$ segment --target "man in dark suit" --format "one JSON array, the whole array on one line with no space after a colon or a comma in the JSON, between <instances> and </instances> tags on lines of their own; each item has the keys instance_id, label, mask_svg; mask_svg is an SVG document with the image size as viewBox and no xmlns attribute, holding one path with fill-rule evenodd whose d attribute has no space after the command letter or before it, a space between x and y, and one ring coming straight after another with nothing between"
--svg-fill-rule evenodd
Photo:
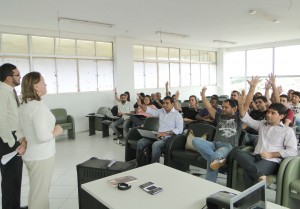
<instances>
[{"instance_id":1,"label":"man in dark suit","mask_svg":"<svg viewBox=\"0 0 300 209\"><path fill-rule=\"evenodd\" d=\"M16 132L18 124L18 108L20 104L14 87L20 85L20 80L21 78L20 73L16 66L7 63L0 66L0 126L0 159L4 155L16 151L19 155L14 156L11 160L4 165L0 163L1 174L2 178L1 186L2 192L2 209L13 209L28 208L26 207L20 207L20 196L21 190L22 172L23 162L20 156L25 152L26 146L26 141L24 138L17 142Z\"/></svg>"}]
</instances>

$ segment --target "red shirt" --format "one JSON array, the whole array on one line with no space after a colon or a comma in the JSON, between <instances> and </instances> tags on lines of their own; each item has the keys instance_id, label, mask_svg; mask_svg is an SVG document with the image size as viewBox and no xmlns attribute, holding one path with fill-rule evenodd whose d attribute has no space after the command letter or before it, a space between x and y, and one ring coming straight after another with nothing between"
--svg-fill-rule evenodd
<instances>
[{"instance_id":1,"label":"red shirt","mask_svg":"<svg viewBox=\"0 0 300 209\"><path fill-rule=\"evenodd\" d=\"M284 124L285 122L285 120L288 119L292 122L291 123L290 122L289 127L293 127L294 119L294 111L289 108L288 108L286 112L286 114L282 121Z\"/></svg>"}]
</instances>

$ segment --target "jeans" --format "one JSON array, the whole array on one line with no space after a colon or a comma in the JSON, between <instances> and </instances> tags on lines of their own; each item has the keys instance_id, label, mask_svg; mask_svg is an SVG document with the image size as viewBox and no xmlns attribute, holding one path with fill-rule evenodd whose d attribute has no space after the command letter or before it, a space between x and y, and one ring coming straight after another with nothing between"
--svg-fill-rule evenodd
<instances>
[{"instance_id":1,"label":"jeans","mask_svg":"<svg viewBox=\"0 0 300 209\"><path fill-rule=\"evenodd\" d=\"M130 124L131 126L131 121L128 119L124 120L122 117L121 119L119 119L113 122L110 126L113 130L116 133L117 137L121 137L122 135L118 129L119 124L120 125L123 125L123 137L126 137L129 130Z\"/></svg>"},{"instance_id":2,"label":"jeans","mask_svg":"<svg viewBox=\"0 0 300 209\"><path fill-rule=\"evenodd\" d=\"M192 142L197 151L198 151L207 162L207 171L206 180L213 181L211 182L216 182L218 174L218 170L211 170L210 165L215 159L220 158L226 158L229 154L230 152L233 148L231 144L218 141L217 142L213 142L207 141L198 137L195 137Z\"/></svg>"},{"instance_id":3,"label":"jeans","mask_svg":"<svg viewBox=\"0 0 300 209\"><path fill-rule=\"evenodd\" d=\"M294 125L297 126L296 131L299 132L300 130L300 118L295 118L295 120Z\"/></svg>"},{"instance_id":4,"label":"jeans","mask_svg":"<svg viewBox=\"0 0 300 209\"><path fill-rule=\"evenodd\" d=\"M151 163L159 162L159 161L161 154L161 150L165 147L166 141L166 139L159 140L157 141L152 140L154 139L143 138L138 141L137 150L137 158L138 156L138 151L143 149L152 144L152 152Z\"/></svg>"},{"instance_id":5,"label":"jeans","mask_svg":"<svg viewBox=\"0 0 300 209\"><path fill-rule=\"evenodd\" d=\"M266 160L261 158L260 155L252 155L252 154L239 149L234 149L233 152L233 158L236 160L240 167L241 167L245 170L243 178L244 178L244 183L246 188L248 188L255 184L258 180L260 176L269 175L277 173L277 172L279 168L279 163L278 163L271 161Z\"/></svg>"}]
</instances>

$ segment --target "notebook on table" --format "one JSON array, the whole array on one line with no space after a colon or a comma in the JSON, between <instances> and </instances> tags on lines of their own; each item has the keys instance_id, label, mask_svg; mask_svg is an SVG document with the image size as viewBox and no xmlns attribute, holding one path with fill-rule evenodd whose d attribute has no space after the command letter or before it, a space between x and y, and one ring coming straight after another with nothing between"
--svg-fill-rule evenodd
<instances>
[{"instance_id":1,"label":"notebook on table","mask_svg":"<svg viewBox=\"0 0 300 209\"><path fill-rule=\"evenodd\" d=\"M230 199L230 209L266 209L266 181L262 181L258 183Z\"/></svg>"},{"instance_id":2,"label":"notebook on table","mask_svg":"<svg viewBox=\"0 0 300 209\"><path fill-rule=\"evenodd\" d=\"M159 138L157 136L158 132L154 131L145 130L141 129L137 129L141 136L145 138L151 138L149 139L159 140Z\"/></svg>"}]
</instances>

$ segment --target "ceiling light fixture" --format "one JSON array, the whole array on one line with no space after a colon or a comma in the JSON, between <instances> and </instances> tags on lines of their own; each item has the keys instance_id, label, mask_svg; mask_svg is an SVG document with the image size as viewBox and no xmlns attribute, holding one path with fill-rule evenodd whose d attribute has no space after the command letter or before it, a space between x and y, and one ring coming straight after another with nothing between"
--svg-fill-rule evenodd
<instances>
[{"instance_id":1,"label":"ceiling light fixture","mask_svg":"<svg viewBox=\"0 0 300 209\"><path fill-rule=\"evenodd\" d=\"M90 24L95 25L100 25L98 26L113 28L111 27L115 26L114 24L104 23L95 21L85 20L71 18L63 17L58 17L58 21L68 21L76 23Z\"/></svg>"},{"instance_id":2,"label":"ceiling light fixture","mask_svg":"<svg viewBox=\"0 0 300 209\"><path fill-rule=\"evenodd\" d=\"M237 43L235 42L230 41L218 40L213 40L214 43L223 44L227 44L234 45Z\"/></svg>"},{"instance_id":3,"label":"ceiling light fixture","mask_svg":"<svg viewBox=\"0 0 300 209\"><path fill-rule=\"evenodd\" d=\"M277 19L273 17L268 14L261 11L255 10L251 9L253 10L249 10L249 14L252 15L254 15L261 18L269 21L275 23L279 23L281 22Z\"/></svg>"},{"instance_id":4,"label":"ceiling light fixture","mask_svg":"<svg viewBox=\"0 0 300 209\"><path fill-rule=\"evenodd\" d=\"M187 38L190 36L188 35L175 33L169 32L160 31L156 31L156 34L160 34L158 35L162 36L160 35L171 36L183 38Z\"/></svg>"}]
</instances>

